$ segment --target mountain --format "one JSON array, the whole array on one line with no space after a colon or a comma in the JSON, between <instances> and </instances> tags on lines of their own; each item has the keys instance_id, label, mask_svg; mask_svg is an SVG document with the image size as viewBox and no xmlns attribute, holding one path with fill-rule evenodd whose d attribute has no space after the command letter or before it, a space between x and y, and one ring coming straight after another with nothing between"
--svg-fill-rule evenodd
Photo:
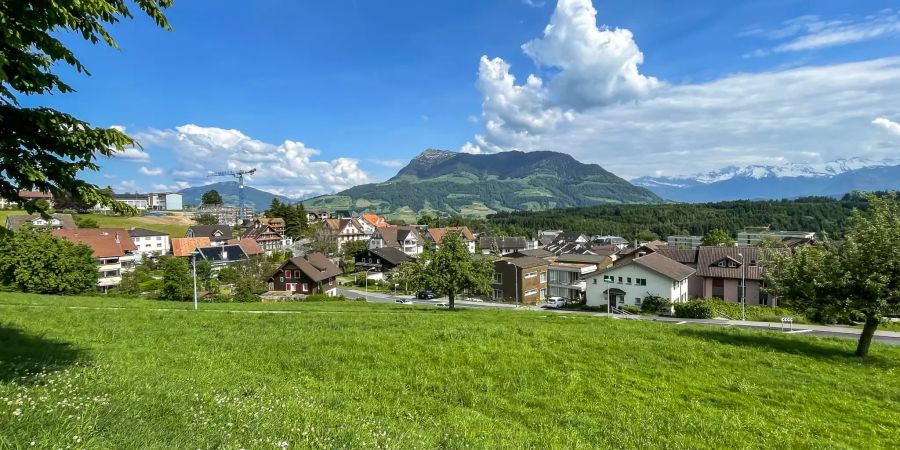
<instances>
[{"instance_id":1,"label":"mountain","mask_svg":"<svg viewBox=\"0 0 900 450\"><path fill-rule=\"evenodd\" d=\"M836 196L855 190L870 191L900 189L900 161L894 160L874 161L861 158L837 160L818 165L792 164L777 166L763 166L731 167L687 177L643 177L632 180L633 184L646 188L666 199L682 202L710 202L743 199L776 199L815 195Z\"/></svg>"},{"instance_id":2,"label":"mountain","mask_svg":"<svg viewBox=\"0 0 900 450\"><path fill-rule=\"evenodd\" d=\"M567 154L547 151L529 152L507 152L479 155L429 149L417 156L394 177L384 182L357 186L333 195L322 196L303 201L308 209L367 210L410 221L422 214L459 214L471 217L482 217L499 211L532 210L592 205L604 203L659 203L663 200L646 189L640 188L594 164L583 164Z\"/></svg>"},{"instance_id":3,"label":"mountain","mask_svg":"<svg viewBox=\"0 0 900 450\"><path fill-rule=\"evenodd\" d=\"M226 205L237 205L239 187L237 181L226 181L203 186L197 186L184 189L178 192L182 194L184 204L200 205L202 194L208 191L215 190L222 196L223 200ZM269 206L273 198L277 198L281 201L287 203L294 203L294 200L284 196L274 194L245 185L245 200L248 204L252 204L257 211L266 210Z\"/></svg>"}]
</instances>

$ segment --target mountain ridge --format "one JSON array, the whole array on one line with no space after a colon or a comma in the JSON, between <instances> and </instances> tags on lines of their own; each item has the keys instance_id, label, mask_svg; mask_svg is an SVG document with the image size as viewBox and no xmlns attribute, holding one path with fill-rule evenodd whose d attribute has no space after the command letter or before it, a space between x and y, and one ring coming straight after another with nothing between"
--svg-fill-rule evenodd
<instances>
[{"instance_id":1,"label":"mountain ridge","mask_svg":"<svg viewBox=\"0 0 900 450\"><path fill-rule=\"evenodd\" d=\"M208 191L215 190L221 195L225 204L230 205L238 205L238 193L239 187L237 181L224 181L202 186L194 186L178 191L183 195L183 204L200 205L202 194ZM294 203L298 200L281 195L275 194L252 187L245 184L245 199L248 204L252 204L257 211L261 211L268 208L273 198L278 198L281 202Z\"/></svg>"}]
</instances>

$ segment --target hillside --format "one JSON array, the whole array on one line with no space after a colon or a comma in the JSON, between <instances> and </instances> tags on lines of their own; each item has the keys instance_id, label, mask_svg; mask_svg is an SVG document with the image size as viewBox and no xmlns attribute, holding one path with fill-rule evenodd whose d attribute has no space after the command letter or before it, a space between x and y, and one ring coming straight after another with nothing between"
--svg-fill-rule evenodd
<instances>
[{"instance_id":1,"label":"hillside","mask_svg":"<svg viewBox=\"0 0 900 450\"><path fill-rule=\"evenodd\" d=\"M900 376L900 348L875 342L869 359L852 357L855 342L784 333L656 323L544 312L468 309L452 312L431 307L345 302L202 304L197 312L186 302L42 296L4 292L0 312L0 448L173 448L281 449L326 448L475 448L895 448L900 436Z\"/></svg>"},{"instance_id":2,"label":"hillside","mask_svg":"<svg viewBox=\"0 0 900 450\"><path fill-rule=\"evenodd\" d=\"M203 194L208 191L213 190L217 190L224 200L225 204L234 205L238 205L238 195L239 187L237 181L226 181L203 186L197 186L184 189L180 191L183 197L183 201L185 205L199 205ZM248 204L253 204L256 210L265 210L270 204L273 198L277 198L281 201L287 203L294 203L295 200L280 195L274 194L245 185L245 199Z\"/></svg>"},{"instance_id":3,"label":"hillside","mask_svg":"<svg viewBox=\"0 0 900 450\"><path fill-rule=\"evenodd\" d=\"M469 217L481 217L501 211L530 211L601 204L636 204L659 203L663 200L649 191L635 186L595 164L583 164L566 154L546 151L534 152L507 152L485 155L475 155L438 150L426 150L415 158L395 176L385 182L357 186L333 195L317 197L303 202L307 208L370 210L395 218L414 219L417 215L438 213L457 214Z\"/></svg>"}]
</instances>

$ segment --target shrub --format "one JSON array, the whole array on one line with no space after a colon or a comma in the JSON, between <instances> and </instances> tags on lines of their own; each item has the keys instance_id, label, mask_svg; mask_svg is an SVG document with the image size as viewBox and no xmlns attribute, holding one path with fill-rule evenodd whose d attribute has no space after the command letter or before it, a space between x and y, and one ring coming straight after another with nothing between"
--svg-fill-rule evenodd
<instances>
[{"instance_id":1,"label":"shrub","mask_svg":"<svg viewBox=\"0 0 900 450\"><path fill-rule=\"evenodd\" d=\"M328 296L324 294L314 294L303 297L302 301L307 302L329 302L350 301L356 299L349 299L343 295L335 296Z\"/></svg>"},{"instance_id":2,"label":"shrub","mask_svg":"<svg viewBox=\"0 0 900 450\"><path fill-rule=\"evenodd\" d=\"M621 309L629 313L634 314L640 314L642 310L640 307L630 305L626 305L621 308Z\"/></svg>"},{"instance_id":3,"label":"shrub","mask_svg":"<svg viewBox=\"0 0 900 450\"><path fill-rule=\"evenodd\" d=\"M671 314L672 306L671 300L666 298L654 295L649 295L643 299L640 309L644 312L660 314Z\"/></svg>"},{"instance_id":4,"label":"shrub","mask_svg":"<svg viewBox=\"0 0 900 450\"><path fill-rule=\"evenodd\" d=\"M708 319L713 317L713 308L710 302L708 302L701 300L693 300L688 302L675 304L675 316L681 318Z\"/></svg>"}]
</instances>

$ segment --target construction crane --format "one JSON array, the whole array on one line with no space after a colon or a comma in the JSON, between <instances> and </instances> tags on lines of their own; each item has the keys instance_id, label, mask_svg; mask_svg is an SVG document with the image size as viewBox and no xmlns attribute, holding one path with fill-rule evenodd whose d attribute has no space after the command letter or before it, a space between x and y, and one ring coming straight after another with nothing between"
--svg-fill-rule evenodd
<instances>
[{"instance_id":1,"label":"construction crane","mask_svg":"<svg viewBox=\"0 0 900 450\"><path fill-rule=\"evenodd\" d=\"M246 219L245 210L244 181L244 175L251 175L255 173L257 169L253 168L248 170L241 170L233 171L235 170L212 172L207 176L210 177L232 176L238 179L239 189L239 218L242 223Z\"/></svg>"}]
</instances>

